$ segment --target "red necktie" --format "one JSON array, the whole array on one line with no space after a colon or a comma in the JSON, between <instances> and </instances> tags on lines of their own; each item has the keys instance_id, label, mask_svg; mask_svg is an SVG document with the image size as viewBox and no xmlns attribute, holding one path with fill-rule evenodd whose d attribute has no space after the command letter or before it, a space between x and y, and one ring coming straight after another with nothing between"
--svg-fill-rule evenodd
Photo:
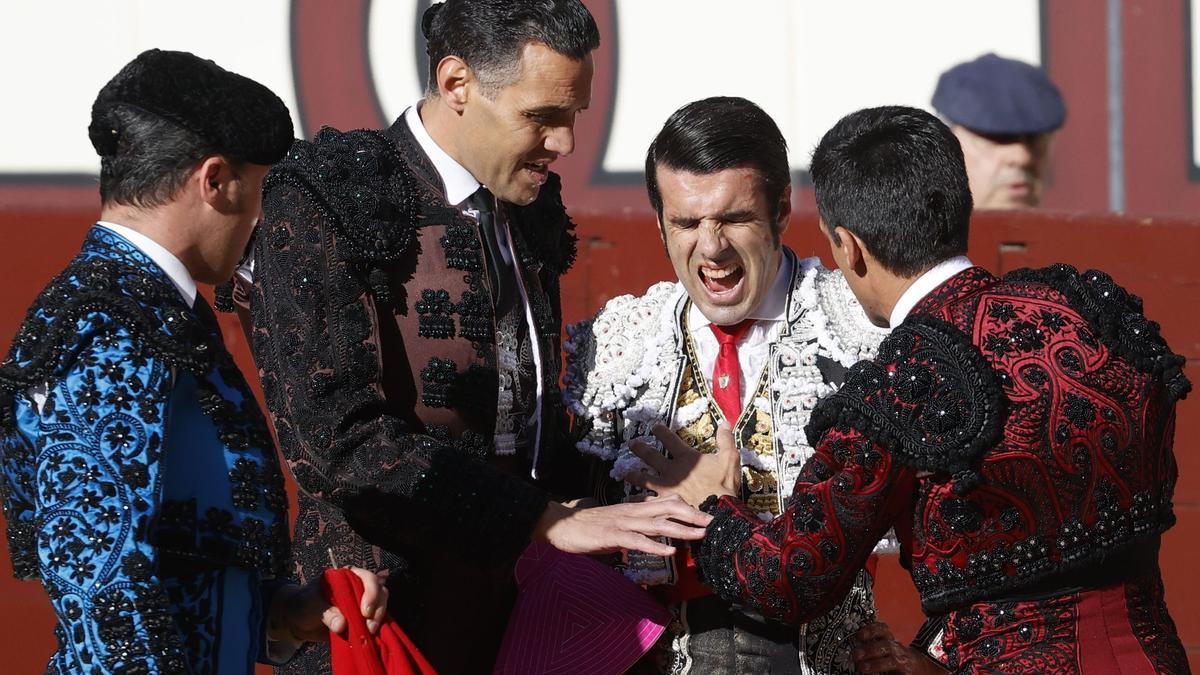
<instances>
[{"instance_id":1,"label":"red necktie","mask_svg":"<svg viewBox=\"0 0 1200 675\"><path fill-rule=\"evenodd\" d=\"M719 351L714 367L711 387L714 399L724 414L726 420L731 427L736 423L741 413L740 370L736 343L754 323L754 319L746 319L736 324L728 326L709 324L719 343Z\"/></svg>"}]
</instances>

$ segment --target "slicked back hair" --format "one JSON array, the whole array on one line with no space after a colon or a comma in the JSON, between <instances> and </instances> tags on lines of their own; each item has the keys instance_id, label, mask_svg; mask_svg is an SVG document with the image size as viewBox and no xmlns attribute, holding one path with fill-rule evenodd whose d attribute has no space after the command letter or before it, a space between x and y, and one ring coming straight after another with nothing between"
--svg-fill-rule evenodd
<instances>
[{"instance_id":1,"label":"slicked back hair","mask_svg":"<svg viewBox=\"0 0 1200 675\"><path fill-rule=\"evenodd\" d=\"M910 107L888 106L859 110L844 117L824 135L814 153L810 168L819 214L831 233L839 226L857 235L884 268L899 276L912 277L946 259L966 252L972 201L960 143L947 126L930 113Z\"/></svg>"},{"instance_id":2,"label":"slicked back hair","mask_svg":"<svg viewBox=\"0 0 1200 675\"><path fill-rule=\"evenodd\" d=\"M541 43L558 53L576 60L584 58L600 45L599 31L591 14L579 0L449 0L429 7L422 17L422 31L426 39L429 64L427 95L438 95L437 69L439 62L447 56L458 56L468 65L482 86L484 94L490 98L502 87L517 80L520 75L520 53L526 44Z\"/></svg>"},{"instance_id":3,"label":"slicked back hair","mask_svg":"<svg viewBox=\"0 0 1200 675\"><path fill-rule=\"evenodd\" d=\"M101 157L100 180L99 186L102 204L114 203L144 208L156 207L170 202L199 163L211 156L219 154L213 146L196 135L171 121L132 106L117 106L108 112L111 128L119 131L117 150L114 154ZM242 163L229 161L235 172Z\"/></svg>"},{"instance_id":4,"label":"slicked back hair","mask_svg":"<svg viewBox=\"0 0 1200 675\"><path fill-rule=\"evenodd\" d=\"M778 242L780 232L778 206L781 198L791 179L786 142L775 121L755 103L739 97L712 97L686 104L671 115L649 147L645 164L645 179L650 202L661 222L663 214L663 204L656 173L659 167L701 175L706 175L733 168L752 167L756 172L769 207L773 234Z\"/></svg>"}]
</instances>

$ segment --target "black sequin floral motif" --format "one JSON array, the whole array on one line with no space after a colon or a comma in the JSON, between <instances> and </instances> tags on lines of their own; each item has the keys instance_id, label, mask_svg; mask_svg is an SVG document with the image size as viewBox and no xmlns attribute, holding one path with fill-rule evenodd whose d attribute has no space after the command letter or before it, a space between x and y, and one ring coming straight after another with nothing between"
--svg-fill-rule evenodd
<instances>
[{"instance_id":1,"label":"black sequin floral motif","mask_svg":"<svg viewBox=\"0 0 1200 675\"><path fill-rule=\"evenodd\" d=\"M1067 394L1064 411L1069 421L1077 428L1082 430L1088 428L1094 421L1096 417L1096 409L1094 404L1087 398L1073 394Z\"/></svg>"},{"instance_id":2,"label":"black sequin floral motif","mask_svg":"<svg viewBox=\"0 0 1200 675\"><path fill-rule=\"evenodd\" d=\"M455 310L455 304L451 302L448 291L441 289L436 290L426 289L422 291L421 298L414 304L419 316L419 336L433 338L446 339L455 337L455 328L452 314Z\"/></svg>"},{"instance_id":3,"label":"black sequin floral motif","mask_svg":"<svg viewBox=\"0 0 1200 675\"><path fill-rule=\"evenodd\" d=\"M1013 345L1019 350L1023 352L1032 352L1042 349L1045 345L1045 336L1039 327L1034 323L1027 321L1018 321L1011 326L1010 339Z\"/></svg>"},{"instance_id":4,"label":"black sequin floral motif","mask_svg":"<svg viewBox=\"0 0 1200 675\"><path fill-rule=\"evenodd\" d=\"M1002 322L1008 322L1018 318L1012 303L1001 301L992 303L988 311L989 316Z\"/></svg>"},{"instance_id":5,"label":"black sequin floral motif","mask_svg":"<svg viewBox=\"0 0 1200 675\"><path fill-rule=\"evenodd\" d=\"M433 408L442 408L449 407L452 386L456 380L457 368L453 360L445 360L433 356L421 372L422 390L422 402L427 406Z\"/></svg>"},{"instance_id":6,"label":"black sequin floral motif","mask_svg":"<svg viewBox=\"0 0 1200 675\"><path fill-rule=\"evenodd\" d=\"M954 619L954 623L955 629L960 637L965 640L973 640L979 636L983 630L983 618L977 611L973 611L958 614Z\"/></svg>"},{"instance_id":7,"label":"black sequin floral motif","mask_svg":"<svg viewBox=\"0 0 1200 675\"><path fill-rule=\"evenodd\" d=\"M978 506L971 501L964 499L946 499L939 507L942 518L958 533L970 533L978 531L983 521L983 514Z\"/></svg>"}]
</instances>

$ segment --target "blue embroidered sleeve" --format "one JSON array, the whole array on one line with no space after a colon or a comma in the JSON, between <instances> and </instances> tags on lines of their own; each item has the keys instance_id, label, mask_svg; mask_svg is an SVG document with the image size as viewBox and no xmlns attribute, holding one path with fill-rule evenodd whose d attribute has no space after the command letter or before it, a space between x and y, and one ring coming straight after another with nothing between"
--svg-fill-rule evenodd
<instances>
[{"instance_id":1,"label":"blue embroidered sleeve","mask_svg":"<svg viewBox=\"0 0 1200 675\"><path fill-rule=\"evenodd\" d=\"M127 330L118 327L92 340L79 355L73 367L46 391L44 401L33 395L17 402L17 424L23 441L35 453L31 517L26 520L36 540L38 572L58 617L59 650L55 657L64 672L82 667L91 672L170 673L189 672L182 636L168 608L168 599L156 572L155 550L148 538L160 507L161 476L158 467L163 440L166 411L173 374L161 360L150 358L135 347Z\"/></svg>"}]
</instances>

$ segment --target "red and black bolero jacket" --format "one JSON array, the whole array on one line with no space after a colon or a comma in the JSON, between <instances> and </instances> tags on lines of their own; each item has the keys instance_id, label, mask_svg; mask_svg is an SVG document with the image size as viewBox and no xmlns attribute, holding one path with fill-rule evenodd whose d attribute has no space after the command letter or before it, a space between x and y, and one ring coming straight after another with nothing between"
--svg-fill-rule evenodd
<instances>
[{"instance_id":1,"label":"red and black bolero jacket","mask_svg":"<svg viewBox=\"0 0 1200 675\"><path fill-rule=\"evenodd\" d=\"M726 600L754 605L773 619L799 623L826 610L843 595L877 540L893 525L901 541L902 562L909 568L927 614L941 613L981 599L1051 592L1066 578L1090 575L1115 557L1144 546L1155 550L1158 536L1173 524L1172 497L1177 471L1172 449L1175 403L1191 389L1181 370L1184 358L1171 352L1154 322L1145 319L1140 299L1121 288L1107 274L1058 265L1039 270L1019 270L999 279L977 266L958 274L927 296L881 346L876 360L855 365L842 389L817 407L806 431L817 452L804 469L785 514L765 524L735 499L713 497L702 507L716 517L695 556L706 580Z\"/></svg>"}]
</instances>

